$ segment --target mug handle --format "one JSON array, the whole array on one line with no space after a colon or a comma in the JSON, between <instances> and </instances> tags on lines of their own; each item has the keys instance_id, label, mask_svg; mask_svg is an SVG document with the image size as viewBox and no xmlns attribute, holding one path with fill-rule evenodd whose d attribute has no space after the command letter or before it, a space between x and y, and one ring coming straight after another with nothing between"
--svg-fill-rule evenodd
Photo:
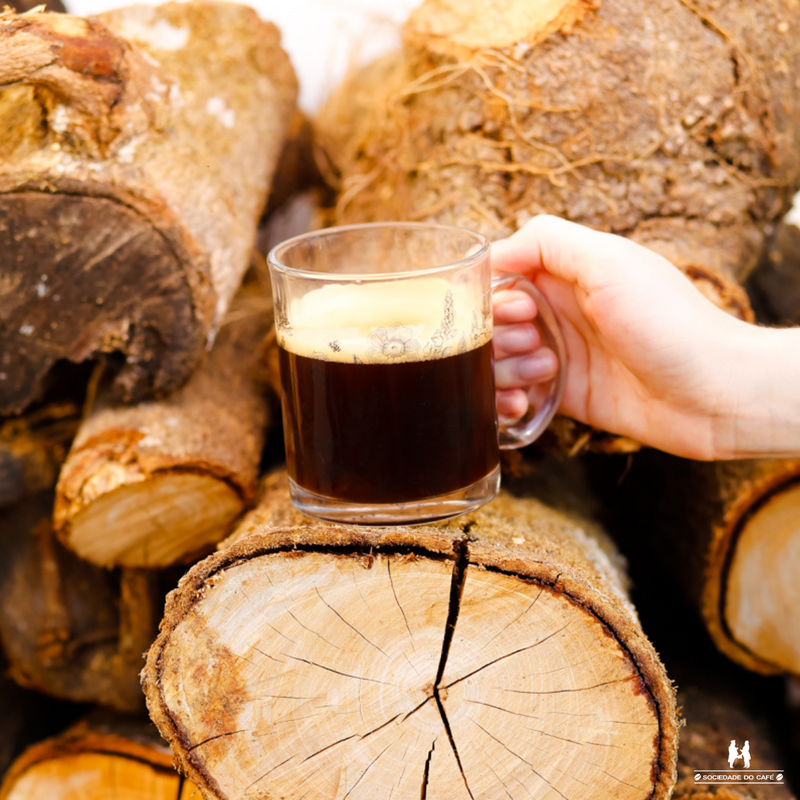
<instances>
[{"instance_id":1,"label":"mug handle","mask_svg":"<svg viewBox=\"0 0 800 800\"><path fill-rule=\"evenodd\" d=\"M546 300L531 282L519 274L514 273L493 271L491 285L492 293L508 290L517 290L525 292L533 298L538 312L532 322L540 334L541 346L546 346L554 352L558 361L557 372L551 380L532 384L528 390L529 407L525 415L517 420L499 420L499 444L501 449L515 449L529 444L538 438L551 421L560 404L566 380L566 353L563 338L552 310Z\"/></svg>"}]
</instances>

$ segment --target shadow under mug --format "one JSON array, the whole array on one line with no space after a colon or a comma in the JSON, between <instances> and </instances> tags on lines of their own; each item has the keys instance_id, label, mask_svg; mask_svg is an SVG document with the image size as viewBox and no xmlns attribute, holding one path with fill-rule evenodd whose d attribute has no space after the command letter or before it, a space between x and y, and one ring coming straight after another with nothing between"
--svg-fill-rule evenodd
<instances>
[{"instance_id":1,"label":"shadow under mug","mask_svg":"<svg viewBox=\"0 0 800 800\"><path fill-rule=\"evenodd\" d=\"M310 516L334 522L373 525L417 524L450 518L475 509L495 497L500 483L500 449L524 446L538 437L555 414L565 385L564 344L550 307L531 283L517 274L491 272L489 242L480 233L442 225L394 222L335 227L287 239L269 253L282 386L282 407L291 497L296 508ZM534 322L542 345L554 351L559 367L553 379L529 386L529 410L521 420L497 420L492 349L492 292L517 289L532 295L538 311Z\"/></svg>"}]
</instances>

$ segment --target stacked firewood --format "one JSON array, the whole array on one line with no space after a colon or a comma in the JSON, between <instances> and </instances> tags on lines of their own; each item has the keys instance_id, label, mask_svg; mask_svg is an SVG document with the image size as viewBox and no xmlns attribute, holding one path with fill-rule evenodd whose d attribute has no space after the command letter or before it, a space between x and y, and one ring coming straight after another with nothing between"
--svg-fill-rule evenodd
<instances>
[{"instance_id":1,"label":"stacked firewood","mask_svg":"<svg viewBox=\"0 0 800 800\"><path fill-rule=\"evenodd\" d=\"M754 769L791 772L773 714L781 703L774 679L745 674L708 645L754 673L800 676L800 622L794 577L800 548L800 458L697 465L561 420L550 430L549 445L505 462L508 490L478 513L426 527L366 528L313 523L290 506L285 471L269 469L274 447L272 308L264 262L253 247L291 232L285 200L327 177L334 221L425 219L477 228L496 240L543 210L629 236L667 255L712 301L744 320L754 319L743 285L800 182L800 108L795 87L800 10L789 0L692 0L425 1L404 27L404 49L350 79L331 100L314 130L295 109L296 81L276 30L243 5L194 0L155 7L133 6L86 19L49 13L0 13L0 118L14 121L0 128L0 583L0 633L6 676L0 682L0 800L120 797L232 800L236 798L669 798L793 798L786 781L757 788L709 786L695 775L728 766L729 741L750 742ZM698 631L674 586L679 585L706 627ZM273 184L270 227L256 231Z\"/></svg>"}]
</instances>

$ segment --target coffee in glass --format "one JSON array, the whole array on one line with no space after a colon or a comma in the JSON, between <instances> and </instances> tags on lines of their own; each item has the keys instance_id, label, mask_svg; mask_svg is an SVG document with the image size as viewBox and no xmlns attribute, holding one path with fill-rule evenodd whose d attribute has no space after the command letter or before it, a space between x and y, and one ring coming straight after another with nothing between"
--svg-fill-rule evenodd
<instances>
[{"instance_id":1,"label":"coffee in glass","mask_svg":"<svg viewBox=\"0 0 800 800\"><path fill-rule=\"evenodd\" d=\"M491 336L491 277L486 239L473 232L442 226L395 223L327 229L287 241L270 252L280 364L286 453L293 502L304 512L324 519L367 524L410 524L455 516L487 502L498 491L500 438L496 411ZM534 439L557 406L563 380L561 371L546 389L544 401L523 420L502 430L507 445ZM542 338L563 361L563 350L552 318L537 295L537 322ZM527 283L515 275L494 280L505 288Z\"/></svg>"}]
</instances>

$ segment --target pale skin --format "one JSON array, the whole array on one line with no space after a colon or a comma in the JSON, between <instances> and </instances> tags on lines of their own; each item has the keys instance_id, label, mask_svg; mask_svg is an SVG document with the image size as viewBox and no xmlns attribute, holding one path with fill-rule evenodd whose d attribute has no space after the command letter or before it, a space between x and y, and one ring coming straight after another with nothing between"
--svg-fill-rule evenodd
<instances>
[{"instance_id":1,"label":"pale skin","mask_svg":"<svg viewBox=\"0 0 800 800\"><path fill-rule=\"evenodd\" d=\"M564 337L567 357L566 387L559 411L577 420L683 457L704 460L800 455L800 328L771 329L748 324L730 316L711 303L665 258L623 237L596 231L553 216L536 216L513 236L492 246L492 268L521 273L530 278L551 305ZM523 386L551 377L556 367L555 354L541 346L532 322L536 312L532 298L517 291L498 294L494 305L497 406L501 417L519 418L529 404Z\"/></svg>"}]
</instances>

